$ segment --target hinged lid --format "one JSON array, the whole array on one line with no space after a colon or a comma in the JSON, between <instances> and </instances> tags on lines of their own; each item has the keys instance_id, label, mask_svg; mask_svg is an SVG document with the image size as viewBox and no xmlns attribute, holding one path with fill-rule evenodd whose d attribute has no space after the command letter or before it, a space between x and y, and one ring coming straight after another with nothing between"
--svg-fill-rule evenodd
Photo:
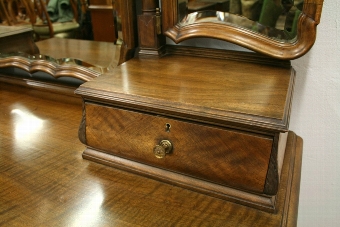
<instances>
[{"instance_id":1,"label":"hinged lid","mask_svg":"<svg viewBox=\"0 0 340 227\"><path fill-rule=\"evenodd\" d=\"M110 73L101 76L80 86L75 92L86 99L106 103L156 114L226 126L253 130L286 131L288 127L289 116L294 79L295 74L293 69L235 61L175 55L168 55L157 59L146 59L134 58L116 68Z\"/></svg>"}]
</instances>

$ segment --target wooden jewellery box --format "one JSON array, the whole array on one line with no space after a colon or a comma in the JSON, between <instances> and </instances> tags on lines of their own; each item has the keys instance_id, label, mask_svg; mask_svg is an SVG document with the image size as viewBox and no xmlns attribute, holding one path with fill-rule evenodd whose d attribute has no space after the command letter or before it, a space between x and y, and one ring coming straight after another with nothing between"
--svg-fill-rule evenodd
<instances>
[{"instance_id":1,"label":"wooden jewellery box","mask_svg":"<svg viewBox=\"0 0 340 227\"><path fill-rule=\"evenodd\" d=\"M124 63L110 74L103 75L81 86L77 91L84 99L83 119L79 135L83 143L88 145L83 157L133 171L223 198L232 198L251 205L274 209L275 200L271 197L277 193L287 134L291 101L295 75L291 68L269 66L230 60L209 59L198 57L168 55L158 59L135 58Z\"/></svg>"},{"instance_id":2,"label":"wooden jewellery box","mask_svg":"<svg viewBox=\"0 0 340 227\"><path fill-rule=\"evenodd\" d=\"M293 133L288 131L295 76L289 60L301 56L309 50L315 41L315 32L321 12L322 1L304 1L304 7L297 21L298 26L295 40L281 41L247 29L220 23L209 22L178 23L180 6L179 1L162 1L162 19L156 1L143 1L142 14L138 16L139 42L139 51L136 57L120 65L112 71L83 84L75 92L83 97L83 116L79 131L79 138L86 146L83 157L90 160L126 170L223 199L269 212L275 212L278 192L280 185L287 140L291 142ZM260 53L239 52L169 45L164 44L165 35L176 43L194 37L217 38L238 44ZM290 163L287 168L295 169Z\"/></svg>"}]
</instances>

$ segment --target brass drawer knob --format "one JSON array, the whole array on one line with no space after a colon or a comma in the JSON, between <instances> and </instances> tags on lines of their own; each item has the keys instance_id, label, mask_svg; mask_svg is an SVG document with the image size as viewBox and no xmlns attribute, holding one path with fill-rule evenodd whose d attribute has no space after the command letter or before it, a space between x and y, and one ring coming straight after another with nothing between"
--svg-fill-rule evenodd
<instances>
[{"instance_id":1,"label":"brass drawer knob","mask_svg":"<svg viewBox=\"0 0 340 227\"><path fill-rule=\"evenodd\" d=\"M172 145L170 141L166 140L163 140L159 143L160 144L155 146L153 151L155 156L155 157L160 159L165 157L167 153L168 154L171 153L172 149Z\"/></svg>"}]
</instances>

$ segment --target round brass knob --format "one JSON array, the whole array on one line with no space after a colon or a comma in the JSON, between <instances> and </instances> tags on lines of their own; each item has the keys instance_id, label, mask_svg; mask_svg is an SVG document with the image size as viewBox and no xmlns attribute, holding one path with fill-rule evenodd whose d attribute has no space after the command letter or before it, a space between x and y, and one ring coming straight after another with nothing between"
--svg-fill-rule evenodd
<instances>
[{"instance_id":1,"label":"round brass knob","mask_svg":"<svg viewBox=\"0 0 340 227\"><path fill-rule=\"evenodd\" d=\"M172 145L170 141L166 140L162 140L159 144L160 145L156 145L153 150L154 154L156 158L161 158L159 159L163 158L172 151Z\"/></svg>"}]
</instances>

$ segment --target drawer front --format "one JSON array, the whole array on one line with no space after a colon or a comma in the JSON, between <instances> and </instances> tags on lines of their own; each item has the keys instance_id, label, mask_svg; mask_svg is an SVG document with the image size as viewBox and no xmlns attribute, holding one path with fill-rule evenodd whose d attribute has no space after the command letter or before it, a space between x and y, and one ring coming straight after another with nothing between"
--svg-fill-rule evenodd
<instances>
[{"instance_id":1,"label":"drawer front","mask_svg":"<svg viewBox=\"0 0 340 227\"><path fill-rule=\"evenodd\" d=\"M157 116L89 103L85 103L86 119L86 144L91 147L102 150L120 157L179 173L222 185L259 193L263 193L273 141L271 138L225 129L218 128ZM173 146L172 152L168 154L163 158L155 158L154 147L164 140L169 140Z\"/></svg>"}]
</instances>

